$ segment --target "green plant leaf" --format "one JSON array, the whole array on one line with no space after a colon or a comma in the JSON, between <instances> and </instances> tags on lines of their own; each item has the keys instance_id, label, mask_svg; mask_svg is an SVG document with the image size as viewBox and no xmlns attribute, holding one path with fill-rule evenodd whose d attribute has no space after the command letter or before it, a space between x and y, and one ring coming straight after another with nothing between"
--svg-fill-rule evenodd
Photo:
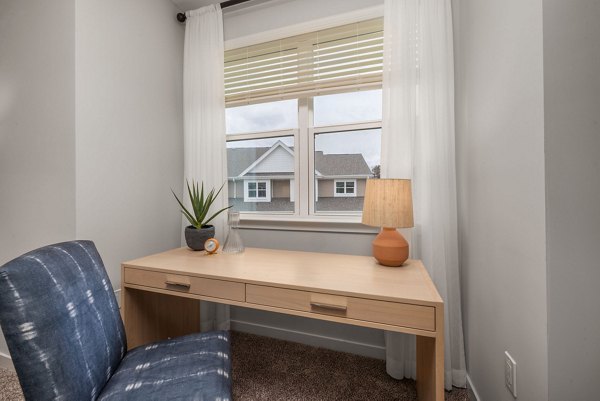
<instances>
[{"instance_id":1,"label":"green plant leaf","mask_svg":"<svg viewBox=\"0 0 600 401\"><path fill-rule=\"evenodd\" d=\"M188 194L190 199L190 203L195 217L195 219L198 223L201 221L198 217L197 204L197 198L195 189L196 185L196 183L192 182L192 186L190 187L189 181L186 181L187 183Z\"/></svg>"},{"instance_id":2,"label":"green plant leaf","mask_svg":"<svg viewBox=\"0 0 600 401\"><path fill-rule=\"evenodd\" d=\"M233 207L233 205L228 206L220 210L211 216L207 221L203 223L203 226L206 225L221 213L224 211Z\"/></svg>"},{"instance_id":3,"label":"green plant leaf","mask_svg":"<svg viewBox=\"0 0 600 401\"><path fill-rule=\"evenodd\" d=\"M177 196L171 188L171 190L174 196L179 204L180 205L182 214L186 217L190 224L197 227L198 226L198 222L187 209Z\"/></svg>"},{"instance_id":4,"label":"green plant leaf","mask_svg":"<svg viewBox=\"0 0 600 401\"><path fill-rule=\"evenodd\" d=\"M203 223L204 220L206 216L208 209L210 206L209 198L207 196L205 197L204 185L202 182L200 195L201 201L199 205L199 213L198 217L199 221Z\"/></svg>"},{"instance_id":5,"label":"green plant leaf","mask_svg":"<svg viewBox=\"0 0 600 401\"><path fill-rule=\"evenodd\" d=\"M199 222L202 223L206 214L204 211L204 206L206 202L204 198L204 183L203 181L201 185L200 183L200 193L198 193L198 183L196 183L196 199L197 197L198 201L196 204L196 218L197 216Z\"/></svg>"},{"instance_id":6,"label":"green plant leaf","mask_svg":"<svg viewBox=\"0 0 600 401\"><path fill-rule=\"evenodd\" d=\"M191 186L189 181L186 180L187 191L190 198L191 207L191 211L186 208L181 200L177 197L171 188L172 192L180 206L182 213L194 227L199 228L206 225L222 212L232 207L231 205L222 209L213 214L208 220L205 220L211 208L226 183L223 183L217 192L215 194L215 187L206 193L205 194L204 184L202 181L199 186L197 181L192 181Z\"/></svg>"}]
</instances>

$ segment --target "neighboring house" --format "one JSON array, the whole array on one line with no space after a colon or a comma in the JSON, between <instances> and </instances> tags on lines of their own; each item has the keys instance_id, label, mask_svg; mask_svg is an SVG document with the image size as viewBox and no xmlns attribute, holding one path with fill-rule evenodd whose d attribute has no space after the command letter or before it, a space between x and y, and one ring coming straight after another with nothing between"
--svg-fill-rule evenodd
<instances>
[{"instance_id":1,"label":"neighboring house","mask_svg":"<svg viewBox=\"0 0 600 401\"><path fill-rule=\"evenodd\" d=\"M278 141L272 147L252 148L227 148L229 199L237 210L246 211L252 210L261 211L293 211L296 198L294 191L294 174L295 166L293 149ZM374 175L361 154L328 154L318 151L315 155L315 188L316 210L321 211L329 210L334 211L361 210L364 194L366 179Z\"/></svg>"}]
</instances>

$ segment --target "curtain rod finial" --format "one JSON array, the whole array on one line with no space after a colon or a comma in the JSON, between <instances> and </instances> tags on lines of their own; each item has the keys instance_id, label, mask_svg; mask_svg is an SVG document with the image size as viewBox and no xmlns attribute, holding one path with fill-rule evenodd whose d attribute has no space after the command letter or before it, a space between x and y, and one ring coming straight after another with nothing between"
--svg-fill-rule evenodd
<instances>
[{"instance_id":1,"label":"curtain rod finial","mask_svg":"<svg viewBox=\"0 0 600 401\"><path fill-rule=\"evenodd\" d=\"M185 14L186 13L178 13L176 17L177 17L177 19L180 23L184 23L185 22L187 18Z\"/></svg>"}]
</instances>

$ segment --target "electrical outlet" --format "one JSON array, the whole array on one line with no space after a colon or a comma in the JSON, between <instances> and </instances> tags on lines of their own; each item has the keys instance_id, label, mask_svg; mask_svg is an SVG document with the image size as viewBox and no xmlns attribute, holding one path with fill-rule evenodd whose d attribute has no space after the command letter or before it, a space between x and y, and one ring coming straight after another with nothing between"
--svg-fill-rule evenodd
<instances>
[{"instance_id":1,"label":"electrical outlet","mask_svg":"<svg viewBox=\"0 0 600 401\"><path fill-rule=\"evenodd\" d=\"M505 363L504 367L505 377L505 383L508 388L511 392L514 398L517 398L516 370L517 366L515 361L507 351L505 351Z\"/></svg>"}]
</instances>

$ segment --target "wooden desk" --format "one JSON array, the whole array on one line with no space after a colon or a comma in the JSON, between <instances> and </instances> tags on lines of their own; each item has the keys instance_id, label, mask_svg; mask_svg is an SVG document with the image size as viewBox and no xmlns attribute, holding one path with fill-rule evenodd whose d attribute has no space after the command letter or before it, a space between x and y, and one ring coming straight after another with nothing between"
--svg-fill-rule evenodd
<instances>
[{"instance_id":1,"label":"wooden desk","mask_svg":"<svg viewBox=\"0 0 600 401\"><path fill-rule=\"evenodd\" d=\"M444 325L443 302L422 263L417 260L409 260L403 267L397 268L379 266L372 257L259 249L250 248L241 254L208 254L180 248L122 263L122 310L129 346L133 347L154 341L199 331L200 323L199 300L203 300L360 326L413 334L417 335L417 389L420 401L444 401Z\"/></svg>"}]
</instances>

